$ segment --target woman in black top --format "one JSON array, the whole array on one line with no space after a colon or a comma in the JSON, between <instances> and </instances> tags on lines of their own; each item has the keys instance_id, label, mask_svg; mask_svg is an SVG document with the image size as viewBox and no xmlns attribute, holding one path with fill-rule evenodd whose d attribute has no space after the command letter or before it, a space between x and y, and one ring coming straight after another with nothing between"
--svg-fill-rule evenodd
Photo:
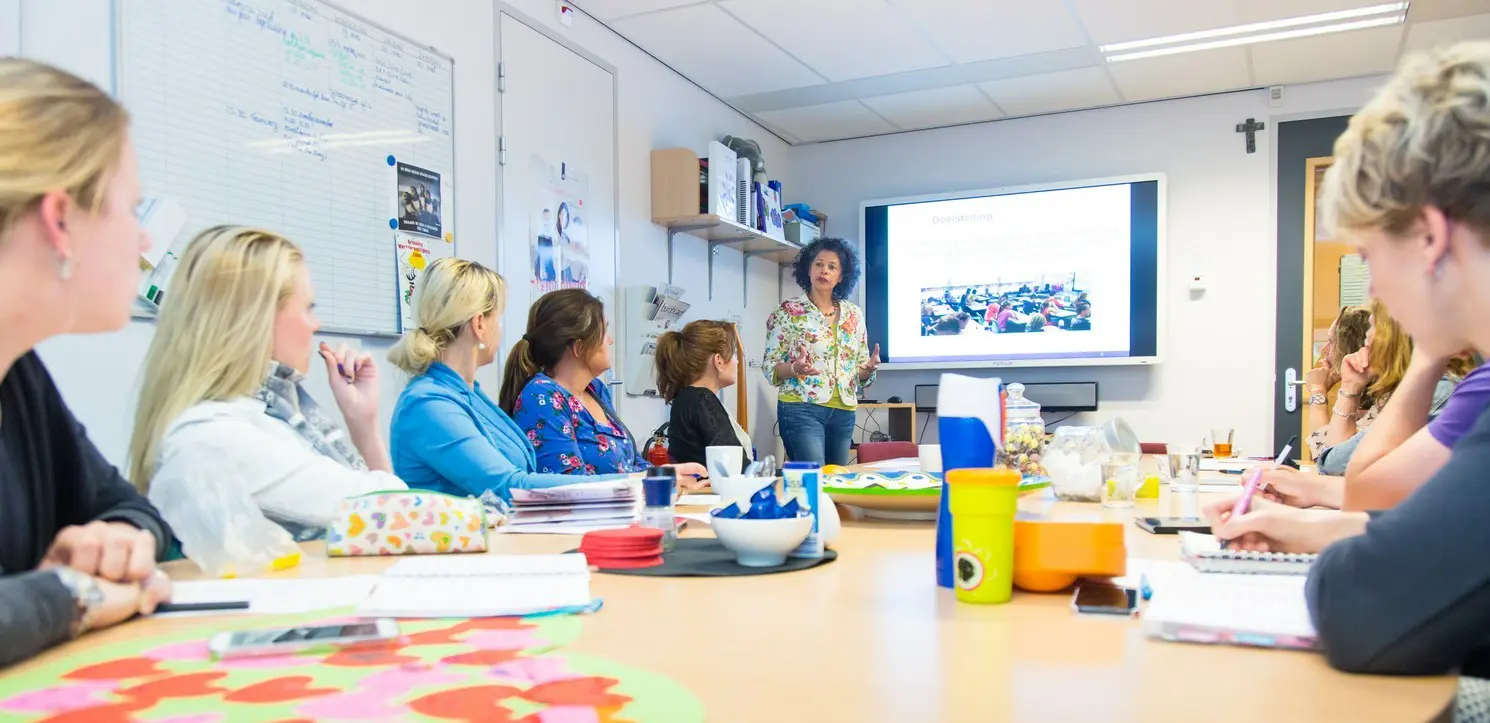
<instances>
[{"instance_id":1,"label":"woman in black top","mask_svg":"<svg viewBox=\"0 0 1490 723\"><path fill-rule=\"evenodd\" d=\"M737 383L738 336L732 324L719 321L699 320L688 323L681 331L668 331L658 339L656 355L658 388L660 394L671 406L669 426L669 454L675 463L705 463L705 449L710 446L741 446L745 452L743 458L748 462L753 455L749 438L732 419L718 397L719 391Z\"/></svg>"},{"instance_id":2,"label":"woman in black top","mask_svg":"<svg viewBox=\"0 0 1490 723\"><path fill-rule=\"evenodd\" d=\"M11 665L92 628L104 628L153 609L170 591L169 581L155 569L172 535L158 513L98 452L65 405L33 347L55 335L118 330L127 323L139 280L139 256L150 244L134 212L141 199L141 183L125 110L100 89L61 70L9 57L0 64L0 228L0 486L0 666Z\"/></svg>"}]
</instances>

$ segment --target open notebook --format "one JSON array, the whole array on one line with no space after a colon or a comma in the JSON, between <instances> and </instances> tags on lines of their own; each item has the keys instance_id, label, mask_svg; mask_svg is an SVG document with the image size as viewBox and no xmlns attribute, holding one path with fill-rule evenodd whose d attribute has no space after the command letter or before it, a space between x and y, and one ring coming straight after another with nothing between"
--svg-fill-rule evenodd
<instances>
[{"instance_id":1,"label":"open notebook","mask_svg":"<svg viewBox=\"0 0 1490 723\"><path fill-rule=\"evenodd\" d=\"M1290 576L1208 574L1155 587L1152 599L1142 611L1143 626L1147 635L1172 641L1301 649L1317 648L1317 636L1308 612L1305 597L1305 576Z\"/></svg>"},{"instance_id":2,"label":"open notebook","mask_svg":"<svg viewBox=\"0 0 1490 723\"><path fill-rule=\"evenodd\" d=\"M1273 553L1222 549L1219 541L1214 535L1180 531L1181 555L1197 569L1203 572L1260 574L1267 575L1305 575L1318 555L1313 554Z\"/></svg>"},{"instance_id":3,"label":"open notebook","mask_svg":"<svg viewBox=\"0 0 1490 723\"><path fill-rule=\"evenodd\" d=\"M516 616L567 610L582 611L592 604L588 562L581 553L548 555L469 555L408 558L400 561L388 569L358 610L360 616L415 618Z\"/></svg>"}]
</instances>

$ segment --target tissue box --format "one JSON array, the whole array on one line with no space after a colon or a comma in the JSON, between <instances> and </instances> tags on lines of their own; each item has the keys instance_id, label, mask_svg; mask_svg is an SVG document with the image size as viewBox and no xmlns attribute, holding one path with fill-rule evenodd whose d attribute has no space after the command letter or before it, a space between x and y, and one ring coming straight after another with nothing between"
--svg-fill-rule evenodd
<instances>
[{"instance_id":1,"label":"tissue box","mask_svg":"<svg viewBox=\"0 0 1490 723\"><path fill-rule=\"evenodd\" d=\"M432 554L463 552L484 552L487 548L485 512L478 500L425 491L389 491L348 498L341 502L327 532L326 549L327 556L346 556Z\"/></svg>"}]
</instances>

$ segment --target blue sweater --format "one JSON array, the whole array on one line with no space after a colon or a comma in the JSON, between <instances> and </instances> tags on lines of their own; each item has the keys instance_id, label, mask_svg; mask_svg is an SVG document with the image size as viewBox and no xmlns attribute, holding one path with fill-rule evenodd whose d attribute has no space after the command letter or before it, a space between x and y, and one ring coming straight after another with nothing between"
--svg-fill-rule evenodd
<instances>
[{"instance_id":1,"label":"blue sweater","mask_svg":"<svg viewBox=\"0 0 1490 723\"><path fill-rule=\"evenodd\" d=\"M511 418L481 390L479 382L472 389L452 368L437 362L424 374L412 379L400 396L393 414L391 429L391 455L395 473L412 488L426 489L461 496L476 495L489 489L504 499L510 499L510 489L540 489L584 482L621 478L625 475L587 476L536 473L535 449Z\"/></svg>"}]
</instances>

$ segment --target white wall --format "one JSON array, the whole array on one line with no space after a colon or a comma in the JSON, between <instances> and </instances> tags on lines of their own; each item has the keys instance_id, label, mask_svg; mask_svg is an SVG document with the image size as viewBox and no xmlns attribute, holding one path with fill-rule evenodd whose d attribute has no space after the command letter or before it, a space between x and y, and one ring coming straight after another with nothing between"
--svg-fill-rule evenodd
<instances>
[{"instance_id":1,"label":"white wall","mask_svg":"<svg viewBox=\"0 0 1490 723\"><path fill-rule=\"evenodd\" d=\"M1166 359L1157 367L1002 369L995 374L1014 381L1099 381L1100 412L1072 419L1070 423L1091 423L1122 415L1145 441L1199 440L1213 424L1234 426L1242 449L1257 454L1271 443L1276 273L1274 118L1350 112L1368 97L1374 79L1289 87L1283 107L1270 108L1263 90L1006 121L796 148L797 177L814 204L835 220L835 234L859 240L859 203L875 198L1156 172L1168 175L1167 275L1159 287L1168 308ZM894 394L911 401L916 384L937 383L937 371L884 371L871 395L882 400ZM1250 116L1269 123L1257 139L1257 153L1248 154L1234 126ZM1195 274L1206 276L1208 291L1192 298L1188 279Z\"/></svg>"},{"instance_id":2,"label":"white wall","mask_svg":"<svg viewBox=\"0 0 1490 723\"><path fill-rule=\"evenodd\" d=\"M665 234L650 222L649 150L682 145L702 150L707 141L729 133L755 138L764 145L772 175L792 185L786 145L583 15L570 28L556 28L552 0L523 0L512 5L617 68L619 81L620 141L618 228L620 232L622 286L666 281ZM526 243L525 239L499 239L494 200L497 196L495 64L495 8L486 0L443 0L437 7L390 0L363 0L347 6L377 23L434 47L455 58L456 196L460 255L495 267L497 243ZM124 462L142 359L154 328L151 322L136 321L120 332L95 336L58 338L39 349L67 400L104 454L117 464ZM22 54L64 67L109 88L111 77L109 0L23 0ZM675 280L691 290L686 298L696 304L688 319L722 315L738 308L740 294L739 255L724 251L717 260L715 303L707 303L705 244L684 239L675 260ZM747 341L764 339L764 318L777 301L775 266L755 261L751 275L752 308L745 313ZM665 421L665 409L660 400L624 398L621 410L628 424L640 435ZM381 415L385 425L404 380L384 362ZM313 368L308 389L325 404L334 408L323 370ZM387 339L344 339L360 345L382 361L392 343ZM753 412L766 404L752 401L752 420L760 444L768 442L772 422ZM494 396L500 382L495 365L484 370L481 380Z\"/></svg>"},{"instance_id":3,"label":"white wall","mask_svg":"<svg viewBox=\"0 0 1490 723\"><path fill-rule=\"evenodd\" d=\"M755 139L762 145L770 177L782 180L789 200L811 197L806 186L797 184L792 148L584 14L579 14L571 27L558 26L554 0L507 0L512 8L543 24L549 32L562 37L618 68L618 172L620 195L617 218L620 241L620 289L635 285L656 285L667 281L666 231L651 222L650 179L650 150L682 146L703 153L708 141L732 135ZM685 319L726 318L731 313L741 313L743 340L750 358L758 361L765 336L765 319L779 302L776 265L753 259L749 275L749 308L742 307L741 255L733 250L720 250L715 259L713 301L708 295L707 242L680 236L675 245L673 283L688 289L684 299L693 305ZM774 450L774 389L768 387L753 367L749 378L751 431L760 450ZM667 420L666 406L658 399L621 395L619 410L633 433L641 437ZM725 390L725 406L735 409L735 391Z\"/></svg>"}]
</instances>

